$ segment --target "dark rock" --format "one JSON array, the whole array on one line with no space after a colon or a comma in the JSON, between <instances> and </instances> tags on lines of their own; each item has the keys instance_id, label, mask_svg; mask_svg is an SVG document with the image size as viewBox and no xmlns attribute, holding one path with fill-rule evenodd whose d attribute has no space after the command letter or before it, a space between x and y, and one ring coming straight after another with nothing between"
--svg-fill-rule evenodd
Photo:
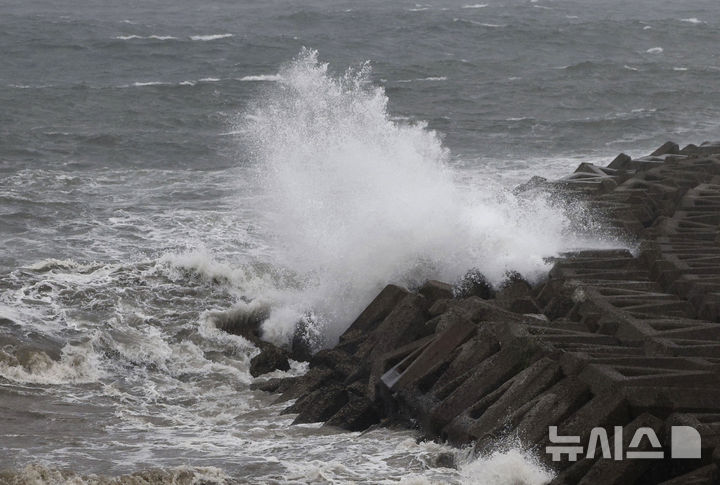
<instances>
[{"instance_id":1,"label":"dark rock","mask_svg":"<svg viewBox=\"0 0 720 485\"><path fill-rule=\"evenodd\" d=\"M282 395L278 401L285 401L298 398L301 396L307 395L319 388L333 382L336 375L333 370L321 367L311 368L305 375L292 379L290 385L284 390ZM286 410L282 413L290 412Z\"/></svg>"},{"instance_id":2,"label":"dark rock","mask_svg":"<svg viewBox=\"0 0 720 485\"><path fill-rule=\"evenodd\" d=\"M364 332L368 332L372 330L384 320L401 300L406 297L409 293L407 289L394 285L387 285L349 327L346 333L350 333L355 330Z\"/></svg>"},{"instance_id":3,"label":"dark rock","mask_svg":"<svg viewBox=\"0 0 720 485\"><path fill-rule=\"evenodd\" d=\"M477 270L470 270L455 287L454 292L456 296L464 298L468 297L475 296L485 299L490 299L495 297L495 291L485 276Z\"/></svg>"},{"instance_id":4,"label":"dark rock","mask_svg":"<svg viewBox=\"0 0 720 485\"><path fill-rule=\"evenodd\" d=\"M547 179L542 177L534 176L526 182L514 188L513 191L514 194L518 194L532 190L546 187L548 183Z\"/></svg>"},{"instance_id":5,"label":"dark rock","mask_svg":"<svg viewBox=\"0 0 720 485\"><path fill-rule=\"evenodd\" d=\"M299 413L292 424L323 422L328 420L344 406L348 403L348 394L344 387L340 385L333 384L324 388L318 389L314 391L310 394L299 399L296 403L286 410L287 413Z\"/></svg>"},{"instance_id":6,"label":"dark rock","mask_svg":"<svg viewBox=\"0 0 720 485\"><path fill-rule=\"evenodd\" d=\"M303 318L297 323L291 343L291 355L294 360L307 362L311 359L314 350L320 348L321 344L316 331L313 331L312 322L309 318Z\"/></svg>"},{"instance_id":7,"label":"dark rock","mask_svg":"<svg viewBox=\"0 0 720 485\"><path fill-rule=\"evenodd\" d=\"M432 458L432 461L430 462L430 466L438 468L448 468L453 469L457 468L456 457L454 453L446 452L442 452Z\"/></svg>"},{"instance_id":8,"label":"dark rock","mask_svg":"<svg viewBox=\"0 0 720 485\"><path fill-rule=\"evenodd\" d=\"M436 317L446 312L449 306L450 300L444 299L446 300L439 300L432 304L428 311L431 317Z\"/></svg>"},{"instance_id":9,"label":"dark rock","mask_svg":"<svg viewBox=\"0 0 720 485\"><path fill-rule=\"evenodd\" d=\"M347 403L341 408L330 418L326 421L326 425L339 427L351 431L362 431L379 422L380 416L376 409L368 398L363 395L355 394L351 392Z\"/></svg>"},{"instance_id":10,"label":"dark rock","mask_svg":"<svg viewBox=\"0 0 720 485\"><path fill-rule=\"evenodd\" d=\"M523 321L523 317L507 310L499 306L493 301L486 300L476 296L458 300L451 305L450 311L458 312L466 318L473 322L477 323L486 321L503 322L519 322Z\"/></svg>"},{"instance_id":11,"label":"dark rock","mask_svg":"<svg viewBox=\"0 0 720 485\"><path fill-rule=\"evenodd\" d=\"M439 300L445 299L449 299L453 297L453 287L446 283L435 280L428 280L423 285L418 292L422 295L432 304Z\"/></svg>"},{"instance_id":12,"label":"dark rock","mask_svg":"<svg viewBox=\"0 0 720 485\"><path fill-rule=\"evenodd\" d=\"M694 154L698 152L698 147L693 144L689 144L680 150L679 154L684 155L690 155Z\"/></svg>"},{"instance_id":13,"label":"dark rock","mask_svg":"<svg viewBox=\"0 0 720 485\"><path fill-rule=\"evenodd\" d=\"M327 349L317 352L310 360L311 366L316 368L323 367L333 370L336 375L335 379L342 380L346 380L349 376L354 375L360 370L361 364L348 353L338 349Z\"/></svg>"},{"instance_id":14,"label":"dark rock","mask_svg":"<svg viewBox=\"0 0 720 485\"><path fill-rule=\"evenodd\" d=\"M631 157L621 152L607 167L618 170L623 170L629 168L630 162L632 161Z\"/></svg>"},{"instance_id":15,"label":"dark rock","mask_svg":"<svg viewBox=\"0 0 720 485\"><path fill-rule=\"evenodd\" d=\"M571 311L575 303L570 297L562 294L560 294L550 300L543 310L543 313L550 319L554 319L564 317Z\"/></svg>"},{"instance_id":16,"label":"dark rock","mask_svg":"<svg viewBox=\"0 0 720 485\"><path fill-rule=\"evenodd\" d=\"M509 302L503 306L512 312L522 314L536 314L541 313L541 311L532 297L528 296L523 297L514 299Z\"/></svg>"},{"instance_id":17,"label":"dark rock","mask_svg":"<svg viewBox=\"0 0 720 485\"><path fill-rule=\"evenodd\" d=\"M250 384L250 389L257 390L274 393L281 393L288 389L292 385L292 381L297 378L272 378L265 381L256 381Z\"/></svg>"},{"instance_id":18,"label":"dark rock","mask_svg":"<svg viewBox=\"0 0 720 485\"><path fill-rule=\"evenodd\" d=\"M257 308L238 308L223 312L216 312L210 315L211 320L217 328L232 334L241 336L255 344L261 341L261 323L266 320L269 315L269 309L265 307L259 307Z\"/></svg>"},{"instance_id":19,"label":"dark rock","mask_svg":"<svg viewBox=\"0 0 720 485\"><path fill-rule=\"evenodd\" d=\"M251 359L250 372L253 377L277 370L286 371L290 369L287 352L272 345L266 345L264 349L257 355Z\"/></svg>"},{"instance_id":20,"label":"dark rock","mask_svg":"<svg viewBox=\"0 0 720 485\"><path fill-rule=\"evenodd\" d=\"M657 485L717 485L720 481L720 471L716 464L710 464L670 480L664 481Z\"/></svg>"},{"instance_id":21,"label":"dark rock","mask_svg":"<svg viewBox=\"0 0 720 485\"><path fill-rule=\"evenodd\" d=\"M673 142L668 141L655 150L650 156L660 156L670 154L679 154L680 150L679 145Z\"/></svg>"},{"instance_id":22,"label":"dark rock","mask_svg":"<svg viewBox=\"0 0 720 485\"><path fill-rule=\"evenodd\" d=\"M599 459L587 472L579 483L581 485L608 484L620 485L634 483L642 477L653 465L656 460L629 459L623 460L613 460ZM651 428L662 443L663 437L663 422L654 416L644 413L622 429L623 443L629 443L638 428L643 427ZM650 450L648 440L644 439L640 444L639 450ZM614 442L612 437L609 442Z\"/></svg>"},{"instance_id":23,"label":"dark rock","mask_svg":"<svg viewBox=\"0 0 720 485\"><path fill-rule=\"evenodd\" d=\"M519 311L511 307L518 307L522 305L522 301L514 305L517 300L528 298L532 290L531 285L518 273L514 272L509 274L507 279L502 283L500 288L497 292L495 298L496 303L504 308L517 313ZM533 313L532 309L535 305L526 306L521 309L530 308L530 312L519 312L522 313ZM529 302L533 303L531 297Z\"/></svg>"},{"instance_id":24,"label":"dark rock","mask_svg":"<svg viewBox=\"0 0 720 485\"><path fill-rule=\"evenodd\" d=\"M371 341L365 350L371 354L371 359L400 346L426 336L431 333L424 323L428 320L427 307L427 300L419 295L407 294L395 307L391 312L377 327L372 336ZM361 353L358 357L363 358Z\"/></svg>"}]
</instances>

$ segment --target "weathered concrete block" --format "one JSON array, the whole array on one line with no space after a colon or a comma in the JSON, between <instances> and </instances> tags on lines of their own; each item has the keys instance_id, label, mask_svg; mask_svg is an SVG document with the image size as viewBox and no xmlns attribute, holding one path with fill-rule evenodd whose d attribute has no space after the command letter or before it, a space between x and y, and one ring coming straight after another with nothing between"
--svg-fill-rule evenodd
<instances>
[{"instance_id":1,"label":"weathered concrete block","mask_svg":"<svg viewBox=\"0 0 720 485\"><path fill-rule=\"evenodd\" d=\"M678 154L680 150L678 144L674 143L675 142L668 141L661 146L652 153L651 152L651 156L660 156L670 154Z\"/></svg>"},{"instance_id":2,"label":"weathered concrete block","mask_svg":"<svg viewBox=\"0 0 720 485\"><path fill-rule=\"evenodd\" d=\"M609 168L622 170L628 168L629 164L632 160L631 157L621 152L608 166Z\"/></svg>"},{"instance_id":3,"label":"weathered concrete block","mask_svg":"<svg viewBox=\"0 0 720 485\"><path fill-rule=\"evenodd\" d=\"M453 289L452 285L435 280L427 280L418 291L422 295L426 298L431 305L439 300L453 298Z\"/></svg>"},{"instance_id":4,"label":"weathered concrete block","mask_svg":"<svg viewBox=\"0 0 720 485\"><path fill-rule=\"evenodd\" d=\"M375 298L348 328L347 332L358 330L364 332L368 332L372 330L384 320L401 300L406 297L409 293L407 289L394 285L387 285Z\"/></svg>"},{"instance_id":5,"label":"weathered concrete block","mask_svg":"<svg viewBox=\"0 0 720 485\"><path fill-rule=\"evenodd\" d=\"M631 459L617 460L598 459L580 481L578 485L594 485L598 484L611 485L623 485L635 483L641 477L653 466L655 460ZM662 443L663 437L663 421L647 413L639 416L628 425L623 428L623 443L628 444L639 427L651 428ZM636 451L652 451L649 439L643 439ZM615 436L609 440L612 443Z\"/></svg>"},{"instance_id":6,"label":"weathered concrete block","mask_svg":"<svg viewBox=\"0 0 720 485\"><path fill-rule=\"evenodd\" d=\"M379 422L380 416L377 410L369 399L363 395L349 393L349 401L327 420L325 424L329 426L336 426L351 431L362 431Z\"/></svg>"},{"instance_id":7,"label":"weathered concrete block","mask_svg":"<svg viewBox=\"0 0 720 485\"><path fill-rule=\"evenodd\" d=\"M343 386L334 384L317 390L299 399L284 412L288 414L299 413L293 422L295 424L319 422L323 422L328 420L344 406L348 403L348 393Z\"/></svg>"},{"instance_id":8,"label":"weathered concrete block","mask_svg":"<svg viewBox=\"0 0 720 485\"><path fill-rule=\"evenodd\" d=\"M290 369L287 352L272 345L268 345L260 353L251 359L250 366L250 374L254 377L277 370L286 371Z\"/></svg>"}]
</instances>

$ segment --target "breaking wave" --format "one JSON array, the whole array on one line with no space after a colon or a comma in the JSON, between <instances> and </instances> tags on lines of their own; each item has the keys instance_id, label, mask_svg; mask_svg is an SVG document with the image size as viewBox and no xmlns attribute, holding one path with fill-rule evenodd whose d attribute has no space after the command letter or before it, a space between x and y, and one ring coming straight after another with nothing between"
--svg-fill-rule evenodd
<instances>
[{"instance_id":1,"label":"breaking wave","mask_svg":"<svg viewBox=\"0 0 720 485\"><path fill-rule=\"evenodd\" d=\"M276 341L288 340L299 320L305 318L331 344L384 284L392 282L413 286L430 277L455 282L470 268L477 268L496 284L508 270L515 270L533 279L548 270L547 257L569 249L596 244L573 233L571 218L543 195L520 199L482 176L464 184L449 163L450 156L439 135L422 122L400 123L388 113L388 100L383 89L370 83L368 63L334 76L326 63L319 62L316 51L303 49L296 59L282 68L277 82L272 84L238 124L256 164L256 182L263 195L255 212L264 216L261 224L272 242L274 263L294 276L295 285L269 295L273 311L264 326L266 338Z\"/></svg>"}]
</instances>

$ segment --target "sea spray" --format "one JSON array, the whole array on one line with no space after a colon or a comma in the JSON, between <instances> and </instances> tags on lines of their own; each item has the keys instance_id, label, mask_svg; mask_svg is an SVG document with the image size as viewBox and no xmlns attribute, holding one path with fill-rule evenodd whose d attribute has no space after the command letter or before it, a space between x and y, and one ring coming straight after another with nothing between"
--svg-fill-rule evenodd
<instances>
[{"instance_id":1,"label":"sea spray","mask_svg":"<svg viewBox=\"0 0 720 485\"><path fill-rule=\"evenodd\" d=\"M385 90L371 83L368 63L334 77L326 64L318 61L317 51L303 49L296 59L281 69L278 83L269 86L240 122L245 144L249 145L256 170L256 181L263 195L257 213L263 215L260 225L273 241L275 263L298 275L299 287L275 293L271 315L264 325L265 337L279 342L288 341L298 321L312 309L314 326L325 336L325 344L332 344L352 320L384 284L395 282L412 286L429 277L455 282L470 268L477 268L496 284L509 269L534 279L549 268L545 259L561 251L590 244L572 233L570 218L541 194L531 199L514 197L488 180L478 179L470 186L460 184L449 162L450 156L439 135L422 122L402 123L390 117Z\"/></svg>"}]
</instances>

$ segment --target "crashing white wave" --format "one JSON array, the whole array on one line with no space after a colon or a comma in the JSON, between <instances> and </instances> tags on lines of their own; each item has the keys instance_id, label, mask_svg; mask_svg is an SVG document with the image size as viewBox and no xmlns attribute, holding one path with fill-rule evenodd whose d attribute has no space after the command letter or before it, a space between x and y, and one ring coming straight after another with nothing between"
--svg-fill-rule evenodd
<instances>
[{"instance_id":1,"label":"crashing white wave","mask_svg":"<svg viewBox=\"0 0 720 485\"><path fill-rule=\"evenodd\" d=\"M554 477L553 472L540 464L536 457L519 447L515 447L504 450L497 450L487 455L481 456L461 465L459 469L463 485L543 485L550 482Z\"/></svg>"},{"instance_id":2,"label":"crashing white wave","mask_svg":"<svg viewBox=\"0 0 720 485\"><path fill-rule=\"evenodd\" d=\"M281 76L277 74L271 74L269 75L248 75L238 79L241 81L263 81L276 82L281 80Z\"/></svg>"},{"instance_id":3,"label":"crashing white wave","mask_svg":"<svg viewBox=\"0 0 720 485\"><path fill-rule=\"evenodd\" d=\"M59 360L54 360L45 352L41 350L14 351L8 348L0 349L0 376L16 383L52 385L91 383L98 381L103 374L99 368L100 360L93 348L92 343L88 342L84 344L74 345L69 344L63 347Z\"/></svg>"},{"instance_id":4,"label":"crashing white wave","mask_svg":"<svg viewBox=\"0 0 720 485\"><path fill-rule=\"evenodd\" d=\"M133 82L131 86L136 87L157 86L169 84L164 82L158 81L148 81L146 82Z\"/></svg>"},{"instance_id":5,"label":"crashing white wave","mask_svg":"<svg viewBox=\"0 0 720 485\"><path fill-rule=\"evenodd\" d=\"M421 82L428 81L446 81L448 78L445 76L433 76L429 77L413 79L402 79L394 82L401 83ZM393 120L399 119L398 117L394 117Z\"/></svg>"},{"instance_id":6,"label":"crashing white wave","mask_svg":"<svg viewBox=\"0 0 720 485\"><path fill-rule=\"evenodd\" d=\"M449 156L438 135L422 123L398 123L389 115L384 90L368 83L370 68L366 65L335 77L328 72L328 65L319 62L315 51L305 50L280 72L281 82L270 86L242 121L242 131L257 163L256 181L265 195L259 199L256 213L265 215L260 223L273 243L273 263L295 275L298 285L268 295L274 308L264 327L267 337L280 342L290 337L297 321L312 310L312 319L331 344L381 287L390 282L412 285L430 277L454 282L470 268L476 267L497 283L509 269L515 270L533 279L548 270L545 258L564 250L593 244L573 234L569 217L541 195L532 200L517 198L482 177L466 188L457 182L457 173L447 165Z\"/></svg>"},{"instance_id":7,"label":"crashing white wave","mask_svg":"<svg viewBox=\"0 0 720 485\"><path fill-rule=\"evenodd\" d=\"M194 41L211 41L220 39L233 37L235 34L225 33L223 34L216 34L200 35L196 35L190 36L190 39Z\"/></svg>"},{"instance_id":8,"label":"crashing white wave","mask_svg":"<svg viewBox=\"0 0 720 485\"><path fill-rule=\"evenodd\" d=\"M147 36L133 35L122 35L120 36L116 36L115 39L122 40L150 39L151 40L177 40L177 37L173 36L163 35L151 35Z\"/></svg>"},{"instance_id":9,"label":"crashing white wave","mask_svg":"<svg viewBox=\"0 0 720 485\"><path fill-rule=\"evenodd\" d=\"M685 18L680 20L683 22L694 24L701 24L706 22L700 20L697 18Z\"/></svg>"},{"instance_id":10,"label":"crashing white wave","mask_svg":"<svg viewBox=\"0 0 720 485\"><path fill-rule=\"evenodd\" d=\"M461 6L464 9L473 9L484 8L488 6L488 4L469 4Z\"/></svg>"},{"instance_id":11,"label":"crashing white wave","mask_svg":"<svg viewBox=\"0 0 720 485\"><path fill-rule=\"evenodd\" d=\"M650 54L658 54L663 53L664 49L661 47L655 47L651 48L648 48L646 52Z\"/></svg>"}]
</instances>

